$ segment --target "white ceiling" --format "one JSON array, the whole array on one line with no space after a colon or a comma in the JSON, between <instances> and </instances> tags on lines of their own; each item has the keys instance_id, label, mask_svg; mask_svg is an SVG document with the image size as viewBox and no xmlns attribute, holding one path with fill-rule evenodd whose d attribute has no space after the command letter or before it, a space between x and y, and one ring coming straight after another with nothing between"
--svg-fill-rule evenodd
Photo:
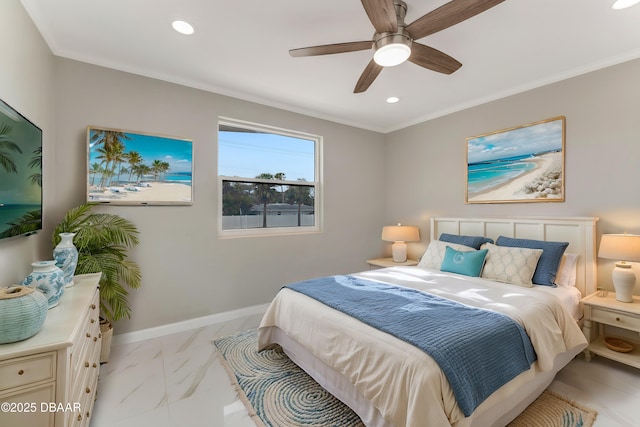
<instances>
[{"instance_id":1,"label":"white ceiling","mask_svg":"<svg viewBox=\"0 0 640 427\"><path fill-rule=\"evenodd\" d=\"M611 10L612 0L507 0L482 14L418 41L445 52L463 63L462 69L448 76L421 68L409 62L385 69L365 93L353 94L355 83L372 56L372 50L315 57L291 58L288 49L324 44L371 39L374 30L358 0L333 0L313 1L289 0L20 0L55 55L164 80L385 133L449 113L617 63L640 57L640 5L621 11ZM409 6L405 22L410 23L449 0L405 0ZM196 33L190 37L178 34L171 29L173 19L184 19L195 25ZM393 95L402 99L396 104L387 104L384 99Z\"/></svg>"}]
</instances>

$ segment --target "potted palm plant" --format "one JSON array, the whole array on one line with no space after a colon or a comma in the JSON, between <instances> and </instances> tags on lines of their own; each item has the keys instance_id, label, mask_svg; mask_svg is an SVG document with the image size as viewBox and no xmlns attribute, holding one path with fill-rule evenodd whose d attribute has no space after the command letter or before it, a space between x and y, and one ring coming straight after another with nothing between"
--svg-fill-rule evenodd
<instances>
[{"instance_id":1,"label":"potted palm plant","mask_svg":"<svg viewBox=\"0 0 640 427\"><path fill-rule=\"evenodd\" d=\"M100 280L100 306L102 318L101 327L103 331L103 351L101 357L102 363L108 360L113 321L131 317L131 309L128 303L128 289L138 289L141 283L141 272L139 266L128 258L128 249L137 245L139 233L135 225L126 219L114 214L96 213L92 211L93 205L84 204L69 210L53 232L52 241L54 248L60 241L59 233L75 233L73 242L78 251L78 260L75 274L102 273Z\"/></svg>"}]
</instances>

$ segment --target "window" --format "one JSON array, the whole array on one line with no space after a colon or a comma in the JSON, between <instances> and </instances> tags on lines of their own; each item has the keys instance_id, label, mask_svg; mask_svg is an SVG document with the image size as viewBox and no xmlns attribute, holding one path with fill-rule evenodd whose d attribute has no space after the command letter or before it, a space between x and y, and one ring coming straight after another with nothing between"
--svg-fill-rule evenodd
<instances>
[{"instance_id":1,"label":"window","mask_svg":"<svg viewBox=\"0 0 640 427\"><path fill-rule=\"evenodd\" d=\"M235 236L311 232L320 231L320 163L321 137L312 135L229 119L220 119L218 131L219 220L219 235L224 236Z\"/></svg>"}]
</instances>

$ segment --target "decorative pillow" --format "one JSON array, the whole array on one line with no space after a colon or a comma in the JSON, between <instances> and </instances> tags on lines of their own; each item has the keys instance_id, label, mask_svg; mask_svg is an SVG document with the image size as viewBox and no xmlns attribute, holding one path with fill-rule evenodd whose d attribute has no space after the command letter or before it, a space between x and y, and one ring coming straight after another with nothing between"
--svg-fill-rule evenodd
<instances>
[{"instance_id":1,"label":"decorative pillow","mask_svg":"<svg viewBox=\"0 0 640 427\"><path fill-rule=\"evenodd\" d=\"M511 238L503 236L499 236L496 243L499 246L518 247L543 250L542 254L532 280L534 284L550 286L555 287L555 278L563 255L569 243L567 242L558 242Z\"/></svg>"},{"instance_id":2,"label":"decorative pillow","mask_svg":"<svg viewBox=\"0 0 640 427\"><path fill-rule=\"evenodd\" d=\"M483 243L494 243L493 239L481 236L453 235L455 234L441 233L439 240L442 241L452 243L461 244L475 249L479 249Z\"/></svg>"},{"instance_id":3,"label":"decorative pillow","mask_svg":"<svg viewBox=\"0 0 640 427\"><path fill-rule=\"evenodd\" d=\"M450 272L473 277L479 277L483 267L487 253L487 249L468 251L458 251L447 246L445 250L445 256L440 269L442 271Z\"/></svg>"},{"instance_id":4,"label":"decorative pillow","mask_svg":"<svg viewBox=\"0 0 640 427\"><path fill-rule=\"evenodd\" d=\"M445 254L446 245L454 249L460 251L471 251L475 250L474 248L454 243L447 243L435 240L432 240L422 257L418 265L418 267L428 268L436 270L440 270Z\"/></svg>"},{"instance_id":5,"label":"decorative pillow","mask_svg":"<svg viewBox=\"0 0 640 427\"><path fill-rule=\"evenodd\" d=\"M504 282L525 287L533 287L532 279L540 258L543 252L541 249L531 249L519 247L513 247L499 246L489 243L485 243L482 247L488 251L484 268L480 277L497 281Z\"/></svg>"},{"instance_id":6,"label":"decorative pillow","mask_svg":"<svg viewBox=\"0 0 640 427\"><path fill-rule=\"evenodd\" d=\"M578 256L577 254L565 253L562 258L558 272L556 277L555 284L566 287L571 287L575 286L577 271L577 262Z\"/></svg>"}]
</instances>

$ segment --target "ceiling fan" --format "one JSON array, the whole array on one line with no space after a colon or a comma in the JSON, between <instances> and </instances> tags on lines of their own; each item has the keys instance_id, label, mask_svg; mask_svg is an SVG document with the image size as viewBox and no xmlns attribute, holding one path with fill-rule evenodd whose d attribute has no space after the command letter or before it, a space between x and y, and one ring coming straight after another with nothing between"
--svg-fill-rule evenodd
<instances>
[{"instance_id":1,"label":"ceiling fan","mask_svg":"<svg viewBox=\"0 0 640 427\"><path fill-rule=\"evenodd\" d=\"M289 51L291 56L296 57L332 54L374 49L374 56L361 75L354 89L354 93L360 93L367 90L385 66L394 66L408 60L415 64L440 73L451 74L462 66L460 62L448 55L433 48L414 41L440 31L475 16L504 1L505 0L453 0L430 12L408 25L404 23L407 7L403 0L360 0L376 32L371 40L332 44L293 49Z\"/></svg>"}]
</instances>

